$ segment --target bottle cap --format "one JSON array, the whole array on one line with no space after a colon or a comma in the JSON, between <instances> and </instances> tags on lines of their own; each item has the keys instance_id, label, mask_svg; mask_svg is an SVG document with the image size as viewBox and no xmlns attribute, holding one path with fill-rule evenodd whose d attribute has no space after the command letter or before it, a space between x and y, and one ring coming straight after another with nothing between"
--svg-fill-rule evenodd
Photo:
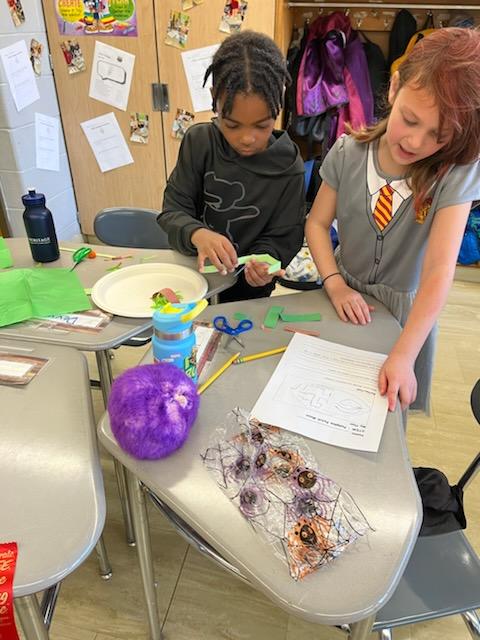
<instances>
[{"instance_id":1,"label":"bottle cap","mask_svg":"<svg viewBox=\"0 0 480 640\"><path fill-rule=\"evenodd\" d=\"M36 193L35 188L28 188L28 194L22 196L22 201L25 206L45 206L45 195L40 193Z\"/></svg>"}]
</instances>

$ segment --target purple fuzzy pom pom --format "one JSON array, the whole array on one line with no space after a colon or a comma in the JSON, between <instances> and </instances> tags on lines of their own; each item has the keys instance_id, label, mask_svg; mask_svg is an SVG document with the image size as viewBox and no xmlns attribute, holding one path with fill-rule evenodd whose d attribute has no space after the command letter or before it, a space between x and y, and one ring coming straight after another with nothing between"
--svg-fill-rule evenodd
<instances>
[{"instance_id":1,"label":"purple fuzzy pom pom","mask_svg":"<svg viewBox=\"0 0 480 640\"><path fill-rule=\"evenodd\" d=\"M196 417L199 405L199 398L195 384L180 368L168 363L160 363L134 367L121 374L113 383L108 402L108 409L112 431L121 447L129 454L140 459L158 459L169 455L183 444Z\"/></svg>"}]
</instances>

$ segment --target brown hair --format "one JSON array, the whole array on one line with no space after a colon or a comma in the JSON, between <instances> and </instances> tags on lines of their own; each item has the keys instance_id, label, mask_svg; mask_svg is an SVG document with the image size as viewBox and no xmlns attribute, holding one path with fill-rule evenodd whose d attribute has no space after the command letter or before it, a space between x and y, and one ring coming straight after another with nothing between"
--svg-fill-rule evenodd
<instances>
[{"instance_id":1,"label":"brown hair","mask_svg":"<svg viewBox=\"0 0 480 640\"><path fill-rule=\"evenodd\" d=\"M406 177L413 192L415 211L421 208L428 193L436 180L442 177L452 164L468 164L478 159L480 155L480 33L477 29L457 28L440 28L419 41L399 68L399 89L406 84L431 92L439 109L439 138L444 131L454 131L450 141L433 155L410 166ZM386 132L388 117L372 126L356 131L349 131L359 142L370 142L382 136Z\"/></svg>"}]
</instances>

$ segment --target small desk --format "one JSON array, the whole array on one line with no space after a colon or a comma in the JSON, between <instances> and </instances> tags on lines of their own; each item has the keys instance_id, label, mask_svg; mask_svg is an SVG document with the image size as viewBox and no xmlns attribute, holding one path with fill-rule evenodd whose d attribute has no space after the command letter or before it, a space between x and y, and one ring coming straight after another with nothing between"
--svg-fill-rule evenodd
<instances>
[{"instance_id":1,"label":"small desk","mask_svg":"<svg viewBox=\"0 0 480 640\"><path fill-rule=\"evenodd\" d=\"M109 324L100 333L63 332L33 328L24 323L20 323L0 328L0 341L4 338L25 340L45 344L74 347L79 350L95 352L103 398L106 407L112 380L110 365L108 358L108 350L119 346L124 342L152 326L152 318L130 318L114 316ZM94 245L90 245L98 252L113 255L133 255L132 259L122 260L123 267L141 263L141 258L155 256L150 262L166 262L196 268L195 258L182 255L172 250L151 250ZM107 262L101 256L91 260L87 259L77 266L75 270L85 288L90 288L107 273L107 269L118 262ZM27 238L7 238L6 243L11 252L15 268L32 267L36 264L32 258ZM126 490L122 471L116 466L116 473L127 532L127 539L130 544L134 544L128 502L125 498ZM218 274L206 274L209 290L217 293L230 287L236 280L234 276L222 276ZM61 251L59 260L44 264L42 268L73 267L72 252ZM76 243L61 242L61 246L77 249L83 245Z\"/></svg>"},{"instance_id":2,"label":"small desk","mask_svg":"<svg viewBox=\"0 0 480 640\"><path fill-rule=\"evenodd\" d=\"M211 434L235 405L250 410L281 356L274 356L231 367L202 394L199 416L185 445L173 455L161 461L141 461L128 456L118 445L111 432L107 413L98 428L100 441L128 470L128 484L135 501L134 520L152 640L161 639L145 523L142 517L140 480L185 524L210 545L252 585L289 613L323 625L353 623L351 639L362 640L368 636L375 614L392 595L413 549L421 522L422 510L406 447L401 410L388 414L379 452L375 454L343 449L308 440L309 445L322 471L350 492L375 530L357 542L330 565L297 583L289 577L287 566L276 557L217 486L198 455L207 448ZM399 334L399 325L382 305L376 301L372 324L365 327L341 322L322 290L306 293L222 305L205 311L199 318L211 319L217 312L232 318L235 311L245 312L255 323L254 330L241 336L246 345L245 355L287 344L291 335L277 326L276 330L262 331L260 325L268 308L273 305L282 305L292 313L322 312L322 321L297 326L318 330L324 339L367 350L388 352ZM211 373L227 359L227 353L220 351L212 364Z\"/></svg>"},{"instance_id":3,"label":"small desk","mask_svg":"<svg viewBox=\"0 0 480 640\"><path fill-rule=\"evenodd\" d=\"M46 358L48 362L27 386L9 386L0 384L0 485L4 490L0 492L0 537L3 542L16 541L18 545L18 558L14 582L15 605L28 638L48 638L42 622L43 615L34 594L54 587L86 559L101 538L106 513L103 483L97 447L86 360L83 355L73 349L0 339L0 351L18 355Z\"/></svg>"},{"instance_id":4,"label":"small desk","mask_svg":"<svg viewBox=\"0 0 480 640\"><path fill-rule=\"evenodd\" d=\"M29 327L22 323L0 328L0 338L20 339L34 342L73 347L83 351L92 351L96 354L104 399L107 399L111 384L111 377L109 369L107 351L120 345L131 338L152 326L151 318L130 318L114 316L109 324L100 332L96 334L42 330ZM141 259L147 256L156 256L149 262L166 262L190 267L196 269L195 259L170 250L152 250L92 245L97 252L115 255L134 255L133 259L122 260L123 267L141 263ZM75 271L85 288L90 288L102 277L106 275L108 267L115 266L116 262L107 262L101 257L91 260L87 259L77 266ZM36 264L32 258L27 238L7 238L6 243L11 252L15 268L32 267ZM227 290L235 281L234 277L215 274L205 274L210 291L222 287ZM42 268L73 267L72 252L60 251L60 260L50 263L45 263ZM61 246L77 249L83 245L75 243L62 242Z\"/></svg>"}]
</instances>

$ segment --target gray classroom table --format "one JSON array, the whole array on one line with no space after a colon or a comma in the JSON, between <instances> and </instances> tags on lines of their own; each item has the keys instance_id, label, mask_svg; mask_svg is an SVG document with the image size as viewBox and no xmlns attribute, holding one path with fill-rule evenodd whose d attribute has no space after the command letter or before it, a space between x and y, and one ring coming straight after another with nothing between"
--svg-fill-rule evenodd
<instances>
[{"instance_id":1,"label":"gray classroom table","mask_svg":"<svg viewBox=\"0 0 480 640\"><path fill-rule=\"evenodd\" d=\"M84 351L95 352L103 398L106 405L111 386L112 378L108 350L119 346L129 339L152 327L152 318L128 318L115 315L106 327L97 333L65 332L31 327L25 322L0 328L0 338L19 339L40 343L72 347ZM114 255L133 255L133 259L122 260L123 267L141 263L141 258L156 256L147 262L173 263L196 269L196 258L185 256L171 250L160 250L140 249L94 245L86 245L94 248L96 252ZM99 256L94 259L86 259L77 266L75 270L85 288L90 288L102 277L106 274L109 267L114 266L117 262L109 262ZM12 254L14 268L32 267L36 264L32 258L27 238L7 238L6 243ZM134 540L128 502L125 497L126 493L125 482L122 471L116 466L116 473L126 528L127 542L134 545ZM216 293L229 288L236 281L232 275L222 276L218 274L205 274L209 289L206 298L210 297L212 290ZM59 260L44 264L42 268L73 267L72 252L61 250ZM87 244L73 243L61 241L59 246L76 249Z\"/></svg>"},{"instance_id":2,"label":"gray classroom table","mask_svg":"<svg viewBox=\"0 0 480 640\"><path fill-rule=\"evenodd\" d=\"M100 539L105 519L106 507L89 386L88 370L84 356L74 349L7 340L0 337L0 352L18 355L47 358L49 363L25 386L11 386L0 384L0 485L4 490L0 491L0 541L17 541L18 557L14 581L15 606L27 638L43 639L48 637L42 623L43 614L34 594L54 587L86 559Z\"/></svg>"},{"instance_id":3,"label":"gray classroom table","mask_svg":"<svg viewBox=\"0 0 480 640\"><path fill-rule=\"evenodd\" d=\"M145 520L142 516L140 481L170 509L179 520L210 545L253 586L290 614L323 625L353 624L350 638L357 640L367 638L376 613L393 594L415 544L421 522L422 509L406 446L402 415L400 409L388 414L378 454L350 450L307 440L321 471L335 480L354 497L374 530L358 541L333 563L296 583L290 578L285 564L276 557L217 486L198 455L205 450L215 429L222 424L227 413L236 406L250 410L281 357L273 356L248 363L232 366L202 394L199 414L186 444L170 457L159 461L140 461L129 456L119 447L111 431L107 413L101 421L98 430L100 440L111 454L127 468L127 479L132 501L137 500L133 515L140 560L152 640L161 638ZM255 322L254 330L242 335L246 355L288 344L292 334L283 331L280 324L275 330L261 331L260 326L268 307L282 304L289 313L310 313L319 310L323 317L321 322L300 324L296 326L318 330L322 338L349 346L387 353L399 335L400 327L383 305L367 297L376 307L371 325L359 326L341 322L322 290L267 299L225 304L206 309L199 319L210 319L219 313L233 319L233 312L241 311ZM229 357L225 351L219 350L209 372L213 372ZM233 342L228 352L238 350ZM143 362L152 361L150 352Z\"/></svg>"},{"instance_id":4,"label":"gray classroom table","mask_svg":"<svg viewBox=\"0 0 480 640\"><path fill-rule=\"evenodd\" d=\"M111 322L100 333L63 332L32 328L23 323L8 326L0 329L0 338L21 339L36 342L72 347L84 351L92 351L96 353L102 389L106 400L111 384L111 378L107 354L108 350L117 347L129 339L152 326L151 318L130 318L114 316ZM133 259L122 260L123 266L129 266L141 263L141 259L147 256L156 256L147 263L156 262L178 264L196 269L195 258L182 255L172 250L161 250L139 249L60 242L61 247L76 248L83 246L90 246L98 252L113 255L134 255ZM98 256L95 260L86 259L74 269L85 288L90 288L107 273L106 269L118 263L108 262ZM7 238L6 243L11 252L15 268L35 267L26 238ZM232 276L222 276L218 274L206 274L210 292L222 286L226 289L236 281ZM44 264L42 268L72 267L72 252L61 251L59 260Z\"/></svg>"}]
</instances>

